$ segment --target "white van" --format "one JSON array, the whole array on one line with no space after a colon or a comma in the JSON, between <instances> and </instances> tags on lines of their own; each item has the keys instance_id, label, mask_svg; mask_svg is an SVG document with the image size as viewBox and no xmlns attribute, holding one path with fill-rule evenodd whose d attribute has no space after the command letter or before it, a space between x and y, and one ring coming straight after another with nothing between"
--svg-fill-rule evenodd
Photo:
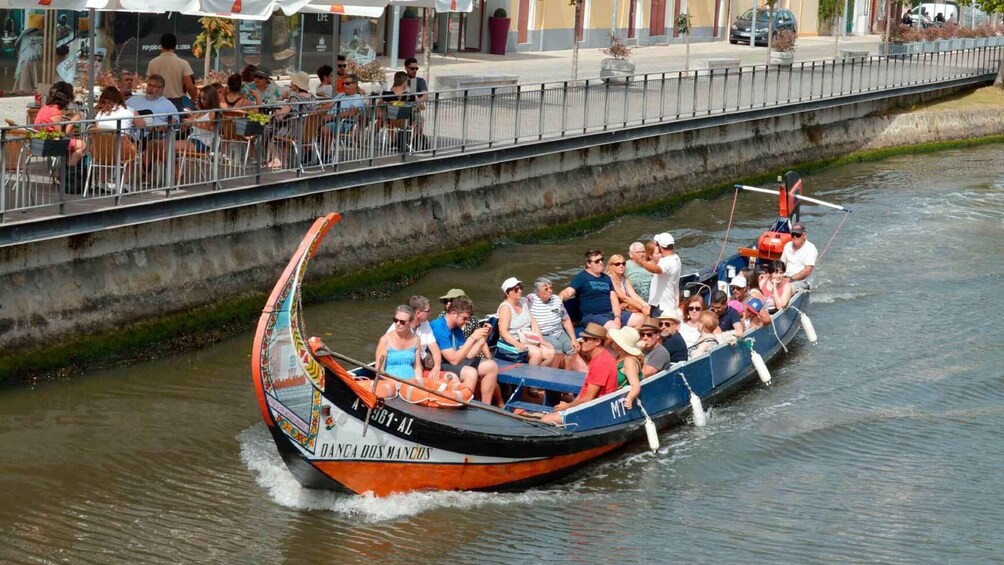
<instances>
[{"instance_id":1,"label":"white van","mask_svg":"<svg viewBox=\"0 0 1004 565\"><path fill-rule=\"evenodd\" d=\"M922 13L926 10L928 16L933 23L939 13L942 14L945 22L952 21L959 22L959 8L957 4L953 2L925 2L916 6L909 11L912 20L916 22L922 19Z\"/></svg>"}]
</instances>

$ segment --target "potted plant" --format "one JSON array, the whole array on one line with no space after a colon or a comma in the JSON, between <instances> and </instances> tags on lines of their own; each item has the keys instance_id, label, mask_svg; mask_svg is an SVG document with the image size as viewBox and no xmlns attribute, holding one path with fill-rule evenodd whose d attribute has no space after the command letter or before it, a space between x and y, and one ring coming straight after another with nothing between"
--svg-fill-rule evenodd
<instances>
[{"instance_id":1,"label":"potted plant","mask_svg":"<svg viewBox=\"0 0 1004 565\"><path fill-rule=\"evenodd\" d=\"M680 14L675 20L674 24L676 32L685 36L686 47L685 54L685 70L690 71L689 64L689 32L691 31L692 23L692 17L688 11Z\"/></svg>"},{"instance_id":2,"label":"potted plant","mask_svg":"<svg viewBox=\"0 0 1004 565\"><path fill-rule=\"evenodd\" d=\"M257 112L252 110L246 113L244 117L235 119L234 123L235 133L238 135L248 137L256 137L264 134L264 129L270 118L269 115Z\"/></svg>"},{"instance_id":3,"label":"potted plant","mask_svg":"<svg viewBox=\"0 0 1004 565\"><path fill-rule=\"evenodd\" d=\"M912 28L902 25L893 25L885 37L884 50L884 54L891 57L901 57L906 55L909 51L909 47L907 44L909 41L909 32Z\"/></svg>"},{"instance_id":4,"label":"potted plant","mask_svg":"<svg viewBox=\"0 0 1004 565\"><path fill-rule=\"evenodd\" d=\"M510 25L511 21L504 8L499 8L494 11L493 16L489 18L490 45L490 52L494 55L505 55Z\"/></svg>"},{"instance_id":5,"label":"potted plant","mask_svg":"<svg viewBox=\"0 0 1004 565\"><path fill-rule=\"evenodd\" d=\"M635 72L635 64L629 60L631 49L626 46L620 37L610 32L610 47L599 50L608 57L601 61L600 78L605 80L610 81L612 77L625 77L625 82L629 82L631 77Z\"/></svg>"},{"instance_id":6,"label":"potted plant","mask_svg":"<svg viewBox=\"0 0 1004 565\"><path fill-rule=\"evenodd\" d=\"M789 30L782 30L777 33L773 39L770 54L770 63L781 66L790 66L793 64L795 43L797 37L795 33Z\"/></svg>"},{"instance_id":7,"label":"potted plant","mask_svg":"<svg viewBox=\"0 0 1004 565\"><path fill-rule=\"evenodd\" d=\"M398 58L405 59L416 56L416 52L419 29L419 20L416 8L412 7L406 7L399 24L399 35Z\"/></svg>"},{"instance_id":8,"label":"potted plant","mask_svg":"<svg viewBox=\"0 0 1004 565\"><path fill-rule=\"evenodd\" d=\"M70 139L61 132L57 131L38 131L29 134L31 154L35 156L50 157L65 157L68 155Z\"/></svg>"}]
</instances>

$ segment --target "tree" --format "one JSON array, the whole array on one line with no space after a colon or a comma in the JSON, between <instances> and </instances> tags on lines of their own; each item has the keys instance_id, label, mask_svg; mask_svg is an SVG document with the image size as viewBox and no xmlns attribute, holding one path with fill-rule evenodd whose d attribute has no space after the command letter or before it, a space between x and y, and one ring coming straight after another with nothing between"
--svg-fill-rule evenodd
<instances>
[{"instance_id":1,"label":"tree","mask_svg":"<svg viewBox=\"0 0 1004 565\"><path fill-rule=\"evenodd\" d=\"M218 57L220 51L225 47L234 47L235 27L232 19L220 17L206 16L199 19L203 31L196 37L192 47L193 54L197 57L204 57L204 78L208 78L210 69L210 57L214 51Z\"/></svg>"},{"instance_id":2,"label":"tree","mask_svg":"<svg viewBox=\"0 0 1004 565\"><path fill-rule=\"evenodd\" d=\"M770 55L773 45L773 40L775 25L775 6L778 0L765 0L764 4L769 8L769 21L767 33L767 64L770 65ZM755 38L751 38L751 42L755 42Z\"/></svg>"},{"instance_id":3,"label":"tree","mask_svg":"<svg viewBox=\"0 0 1004 565\"><path fill-rule=\"evenodd\" d=\"M685 70L690 71L689 60L689 48L690 44L689 37L689 33L692 28L692 17L689 13L689 8L688 10L678 15L674 23L674 26L677 33L681 33L685 35L686 48L685 55Z\"/></svg>"}]
</instances>

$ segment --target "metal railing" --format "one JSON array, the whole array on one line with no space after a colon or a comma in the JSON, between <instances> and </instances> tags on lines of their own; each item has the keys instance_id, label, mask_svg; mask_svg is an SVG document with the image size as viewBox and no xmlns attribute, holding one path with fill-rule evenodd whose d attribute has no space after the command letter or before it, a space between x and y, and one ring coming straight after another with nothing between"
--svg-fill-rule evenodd
<instances>
[{"instance_id":1,"label":"metal railing","mask_svg":"<svg viewBox=\"0 0 1004 565\"><path fill-rule=\"evenodd\" d=\"M78 138L88 146L81 166L66 167L68 151L50 158L32 150L31 130L23 127L0 127L0 222L29 221L34 217L140 203L199 191L239 189L308 174L325 173L421 158L431 158L696 118L982 76L996 72L1001 58L1001 46L952 51L804 62L788 66L758 65L739 68L658 73L616 78L490 87L431 93L428 101L392 109L374 96L365 100L365 108L350 116L321 101L283 108L262 131L248 131L245 109L207 114L195 123L145 116L146 124L85 120L75 123Z\"/></svg>"}]
</instances>

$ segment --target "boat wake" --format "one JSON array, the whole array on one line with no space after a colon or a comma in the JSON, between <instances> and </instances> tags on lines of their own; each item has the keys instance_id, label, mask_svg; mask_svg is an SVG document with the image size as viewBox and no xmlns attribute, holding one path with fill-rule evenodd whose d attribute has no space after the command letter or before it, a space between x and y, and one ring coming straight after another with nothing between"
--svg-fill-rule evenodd
<instances>
[{"instance_id":1,"label":"boat wake","mask_svg":"<svg viewBox=\"0 0 1004 565\"><path fill-rule=\"evenodd\" d=\"M275 448L274 443L264 424L256 424L242 431L237 437L240 447L242 460L255 476L256 483L267 490L274 503L296 510L327 511L361 520L368 523L378 523L416 516L428 511L444 509L470 509L485 506L533 505L543 501L559 500L563 498L581 500L581 494L552 490L533 490L517 493L464 492L460 491L415 492L379 498L371 495L356 496L304 488L288 470Z\"/></svg>"}]
</instances>

